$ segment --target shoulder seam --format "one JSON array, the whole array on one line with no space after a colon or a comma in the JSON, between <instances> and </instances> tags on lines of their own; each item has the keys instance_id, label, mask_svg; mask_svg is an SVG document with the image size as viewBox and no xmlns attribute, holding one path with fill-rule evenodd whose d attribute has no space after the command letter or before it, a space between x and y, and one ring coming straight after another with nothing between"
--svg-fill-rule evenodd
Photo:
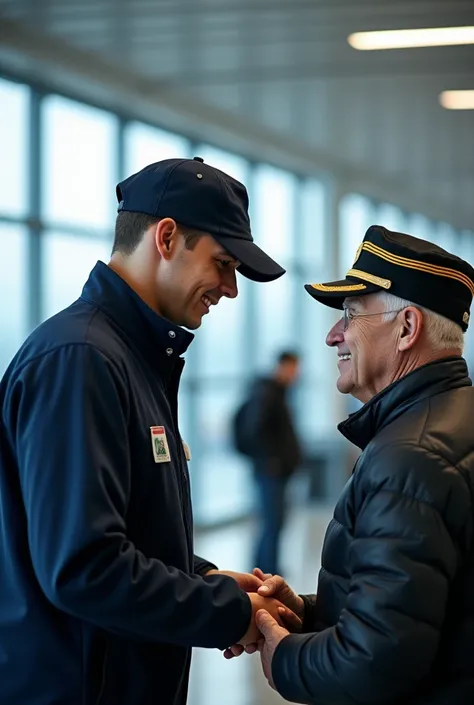
<instances>
[{"instance_id":1,"label":"shoulder seam","mask_svg":"<svg viewBox=\"0 0 474 705\"><path fill-rule=\"evenodd\" d=\"M111 364L115 366L115 363L110 358L106 352L96 345L87 341L77 341L75 342L62 343L46 351L44 351L34 356L23 362L21 366L15 371L15 376L19 375L24 369L32 363L60 350L64 348L73 347L88 347L94 349L105 357Z\"/></svg>"}]
</instances>

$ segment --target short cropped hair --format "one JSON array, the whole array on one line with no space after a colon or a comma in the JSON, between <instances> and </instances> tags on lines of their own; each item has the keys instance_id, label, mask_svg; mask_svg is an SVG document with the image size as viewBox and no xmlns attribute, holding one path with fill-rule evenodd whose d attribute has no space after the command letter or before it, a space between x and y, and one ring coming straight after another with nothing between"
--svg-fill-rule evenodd
<instances>
[{"instance_id":1,"label":"short cropped hair","mask_svg":"<svg viewBox=\"0 0 474 705\"><path fill-rule=\"evenodd\" d=\"M458 349L462 354L464 347L464 335L460 325L436 312L430 310L417 304L401 298L387 292L379 292L378 296L387 312L399 310L411 306L419 309L423 313L428 341L435 350ZM383 319L388 321L393 319L397 313L386 313Z\"/></svg>"},{"instance_id":2,"label":"short cropped hair","mask_svg":"<svg viewBox=\"0 0 474 705\"><path fill-rule=\"evenodd\" d=\"M112 250L112 254L117 252L125 256L130 256L138 246L142 239L145 232L151 227L156 225L161 219L144 213L125 211L120 211L117 216L115 227L115 236ZM195 246L198 240L204 233L198 230L176 223L180 232L184 237L186 249L192 250Z\"/></svg>"}]
</instances>

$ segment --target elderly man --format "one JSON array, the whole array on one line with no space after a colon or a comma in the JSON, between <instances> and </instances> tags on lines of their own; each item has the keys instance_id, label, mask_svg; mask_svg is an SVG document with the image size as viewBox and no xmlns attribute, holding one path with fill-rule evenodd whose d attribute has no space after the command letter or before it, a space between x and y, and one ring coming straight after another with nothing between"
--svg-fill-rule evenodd
<instances>
[{"instance_id":1,"label":"elderly man","mask_svg":"<svg viewBox=\"0 0 474 705\"><path fill-rule=\"evenodd\" d=\"M338 390L364 402L363 407L338 426L343 435L363 450L338 503L325 539L317 596L298 596L278 577L270 578L260 594L274 594L304 617L303 633L290 635L263 610L257 613L257 623L266 639L259 644L265 675L280 694L292 702L320 705L389 704L472 705L474 701L474 393L462 352L474 287L474 269L465 261L423 240L374 226L369 229L345 280L305 286L308 292L320 303L343 310L343 316L329 332L326 342L338 352Z\"/></svg>"}]
</instances>

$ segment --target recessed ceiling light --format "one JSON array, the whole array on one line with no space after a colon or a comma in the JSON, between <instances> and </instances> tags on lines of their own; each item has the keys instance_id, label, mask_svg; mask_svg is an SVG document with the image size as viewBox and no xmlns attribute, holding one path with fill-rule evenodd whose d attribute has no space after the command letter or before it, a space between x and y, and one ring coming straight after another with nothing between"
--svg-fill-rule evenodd
<instances>
[{"instance_id":1,"label":"recessed ceiling light","mask_svg":"<svg viewBox=\"0 0 474 705\"><path fill-rule=\"evenodd\" d=\"M474 90L453 90L451 91L445 91L440 94L439 99L441 105L445 108L453 110L474 110Z\"/></svg>"},{"instance_id":2,"label":"recessed ceiling light","mask_svg":"<svg viewBox=\"0 0 474 705\"><path fill-rule=\"evenodd\" d=\"M474 44L474 26L430 28L419 29L375 31L352 33L348 38L349 44L354 48L360 50L381 50L420 47L456 45Z\"/></svg>"}]
</instances>

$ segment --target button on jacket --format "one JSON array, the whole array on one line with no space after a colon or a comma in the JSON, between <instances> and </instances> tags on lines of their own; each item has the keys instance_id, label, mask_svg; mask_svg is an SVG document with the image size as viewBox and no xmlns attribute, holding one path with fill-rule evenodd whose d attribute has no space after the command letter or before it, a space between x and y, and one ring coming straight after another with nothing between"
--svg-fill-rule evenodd
<instances>
[{"instance_id":1,"label":"button on jacket","mask_svg":"<svg viewBox=\"0 0 474 705\"><path fill-rule=\"evenodd\" d=\"M343 434L363 451L336 507L325 538L316 600L306 597L306 616L303 634L287 636L277 647L271 668L278 691L289 701L317 705L472 705L474 701L474 552L473 533L474 511L474 393L463 358L452 358L426 365L385 389L339 426Z\"/></svg>"},{"instance_id":2,"label":"button on jacket","mask_svg":"<svg viewBox=\"0 0 474 705\"><path fill-rule=\"evenodd\" d=\"M100 261L92 272L78 301L33 331L6 371L0 387L0 704L5 705L177 705L185 703L191 646L226 648L244 635L250 621L251 607L248 597L231 578L219 576L199 577L214 566L193 554L193 530L188 470L177 421L177 390L184 362L181 357L194 336L155 314L116 273ZM156 463L150 428L163 426L170 458Z\"/></svg>"}]
</instances>

